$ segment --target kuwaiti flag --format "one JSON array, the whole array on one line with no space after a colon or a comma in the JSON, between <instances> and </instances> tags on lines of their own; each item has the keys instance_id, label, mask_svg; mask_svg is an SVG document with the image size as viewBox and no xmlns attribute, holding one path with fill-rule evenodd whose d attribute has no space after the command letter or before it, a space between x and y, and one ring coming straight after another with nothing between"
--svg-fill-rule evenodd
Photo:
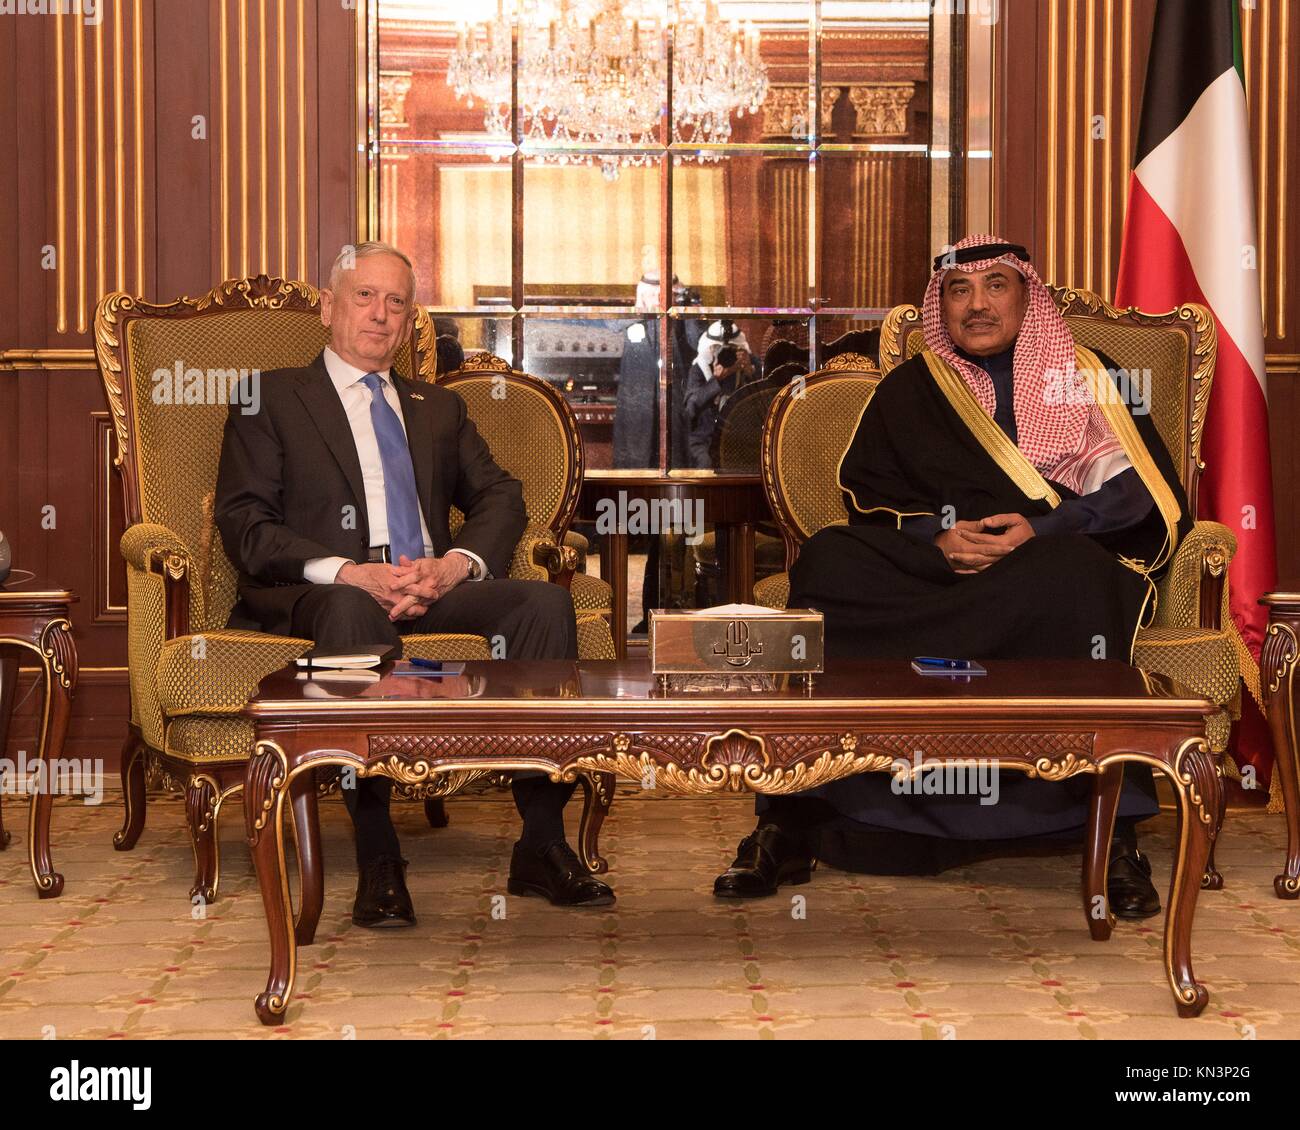
<instances>
[{"instance_id":1,"label":"kuwaiti flag","mask_svg":"<svg viewBox=\"0 0 1300 1130\"><path fill-rule=\"evenodd\" d=\"M1242 639L1257 660L1268 617L1257 601L1276 581L1274 525L1254 188L1238 7L1234 0L1157 0L1135 162L1131 178L1115 303L1160 312L1185 302L1203 303L1214 313L1218 332L1218 353L1202 453L1206 468L1199 487L1199 516L1220 521L1235 533L1239 545L1229 573L1231 614ZM1261 726L1259 739L1238 743L1238 753L1265 775L1272 757ZM1258 693L1258 667L1246 663L1246 682Z\"/></svg>"}]
</instances>

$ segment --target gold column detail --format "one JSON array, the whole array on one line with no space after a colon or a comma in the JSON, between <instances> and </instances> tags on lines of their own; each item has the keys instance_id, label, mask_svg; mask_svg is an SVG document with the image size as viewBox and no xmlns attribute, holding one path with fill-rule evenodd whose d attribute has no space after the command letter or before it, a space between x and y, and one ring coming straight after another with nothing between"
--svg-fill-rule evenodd
<instances>
[{"instance_id":1,"label":"gold column detail","mask_svg":"<svg viewBox=\"0 0 1300 1130\"><path fill-rule=\"evenodd\" d=\"M266 0L258 0L259 70L257 81L257 94L259 109L259 159L260 167L259 190L259 257L257 263L257 273L270 273L269 252L269 165L270 159L268 134L267 55Z\"/></svg>"},{"instance_id":2,"label":"gold column detail","mask_svg":"<svg viewBox=\"0 0 1300 1130\"><path fill-rule=\"evenodd\" d=\"M135 129L134 133L135 155L135 238L136 264L135 293L143 294L146 288L145 267L145 248L144 205L146 188L144 174L145 131L144 122L144 78L143 15L142 0L135 0L133 33L134 56L133 60Z\"/></svg>"},{"instance_id":3,"label":"gold column detail","mask_svg":"<svg viewBox=\"0 0 1300 1130\"><path fill-rule=\"evenodd\" d=\"M126 199L125 95L125 57L122 7L120 3L114 7L114 75L113 79L115 174L114 210L116 237L116 289L123 292L127 287L127 261L125 233Z\"/></svg>"},{"instance_id":4,"label":"gold column detail","mask_svg":"<svg viewBox=\"0 0 1300 1130\"><path fill-rule=\"evenodd\" d=\"M305 13L306 0L297 0L297 34L296 38L298 91L297 109L298 165L298 248L299 262L298 276L299 280L306 280L308 272L307 198L306 180L307 176L306 142L307 122L306 106Z\"/></svg>"},{"instance_id":5,"label":"gold column detail","mask_svg":"<svg viewBox=\"0 0 1300 1130\"><path fill-rule=\"evenodd\" d=\"M871 83L851 86L849 90L850 102L855 111L854 139L870 138L902 137L907 135L907 111L913 96L915 83Z\"/></svg>"},{"instance_id":6,"label":"gold column detail","mask_svg":"<svg viewBox=\"0 0 1300 1130\"><path fill-rule=\"evenodd\" d=\"M1259 58L1260 66L1259 99L1259 120L1258 199L1256 218L1261 310L1266 311L1268 307L1266 291L1268 252L1267 210L1270 154L1270 131L1269 127L1271 51L1272 43L1270 21L1271 5L1263 4L1260 13Z\"/></svg>"},{"instance_id":7,"label":"gold column detail","mask_svg":"<svg viewBox=\"0 0 1300 1130\"><path fill-rule=\"evenodd\" d=\"M1048 20L1047 50L1048 60L1048 97L1047 126L1048 142L1046 200L1047 208L1045 269L1042 277L1055 281L1057 274L1057 227L1058 95L1058 81L1059 77L1057 44L1058 30L1058 0L1047 0Z\"/></svg>"},{"instance_id":8,"label":"gold column detail","mask_svg":"<svg viewBox=\"0 0 1300 1130\"><path fill-rule=\"evenodd\" d=\"M395 127L407 125L405 114L405 101L412 84L412 73L408 71L379 71L379 122L382 127Z\"/></svg>"},{"instance_id":9,"label":"gold column detail","mask_svg":"<svg viewBox=\"0 0 1300 1130\"><path fill-rule=\"evenodd\" d=\"M1288 139L1286 135L1289 113L1289 78L1290 62L1296 55L1291 46L1289 22L1292 7L1284 2L1280 7L1280 29L1277 41L1281 46L1279 62L1279 104L1282 109L1279 125L1279 157L1278 168L1275 271L1276 287L1275 302L1277 338L1286 338L1286 270L1289 245L1287 239L1288 165ZM1261 216L1256 223L1264 222Z\"/></svg>"},{"instance_id":10,"label":"gold column detail","mask_svg":"<svg viewBox=\"0 0 1300 1130\"><path fill-rule=\"evenodd\" d=\"M382 195L382 205L380 211L380 238L400 246L399 218L400 196L400 166L407 161L408 157L386 143L410 129L405 114L405 101L412 84L412 73L408 71L380 71L378 78L379 104L378 109L381 141L380 152L380 188Z\"/></svg>"},{"instance_id":11,"label":"gold column detail","mask_svg":"<svg viewBox=\"0 0 1300 1130\"><path fill-rule=\"evenodd\" d=\"M288 124L286 110L286 31L285 10L286 0L277 0L277 46L278 58L277 81L279 170L278 183L279 211L278 220L279 242L279 260L278 273L285 278L291 277L288 253L287 160L289 139L292 135Z\"/></svg>"},{"instance_id":12,"label":"gold column detail","mask_svg":"<svg viewBox=\"0 0 1300 1130\"><path fill-rule=\"evenodd\" d=\"M104 97L105 77L103 39L104 26L102 18L94 28L95 66L95 95L96 215L96 275L95 296L96 300L106 292L106 178Z\"/></svg>"},{"instance_id":13,"label":"gold column detail","mask_svg":"<svg viewBox=\"0 0 1300 1130\"><path fill-rule=\"evenodd\" d=\"M231 277L230 260L229 151L228 105L229 101L227 0L218 0L220 132L219 158L220 216L220 276L223 280Z\"/></svg>"},{"instance_id":14,"label":"gold column detail","mask_svg":"<svg viewBox=\"0 0 1300 1130\"><path fill-rule=\"evenodd\" d=\"M806 124L808 109L809 89L808 85L778 85L770 88L768 96L762 106L762 120L761 133L764 140L804 141L807 137ZM822 88L819 109L819 129L823 139L832 136L832 119L834 110L843 89L834 85Z\"/></svg>"},{"instance_id":15,"label":"gold column detail","mask_svg":"<svg viewBox=\"0 0 1300 1130\"><path fill-rule=\"evenodd\" d=\"M1132 0L1123 0L1122 17L1121 69L1122 77L1121 106L1122 126L1122 158L1127 173L1134 157L1131 133L1132 107L1132 72L1136 64L1133 58L1132 39ZM1124 195L1124 214L1121 219L1126 218L1127 200L1127 191Z\"/></svg>"},{"instance_id":16,"label":"gold column detail","mask_svg":"<svg viewBox=\"0 0 1300 1130\"><path fill-rule=\"evenodd\" d=\"M239 156L240 162L240 247L239 274L246 277L249 271L248 210L248 185L249 177L248 144L248 130L247 17L245 0L236 0L237 5L238 83L240 130Z\"/></svg>"},{"instance_id":17,"label":"gold column detail","mask_svg":"<svg viewBox=\"0 0 1300 1130\"><path fill-rule=\"evenodd\" d=\"M1115 124L1113 118L1113 98L1114 76L1113 67L1114 49L1113 5L1108 2L1103 4L1104 24L1103 36L1104 54L1102 70L1103 92L1103 118L1105 125L1105 142L1103 150L1103 207L1102 212L1103 252L1102 280L1098 292L1113 297L1112 250L1117 233L1122 233L1122 224L1117 224L1113 212L1113 155L1115 144Z\"/></svg>"},{"instance_id":18,"label":"gold column detail","mask_svg":"<svg viewBox=\"0 0 1300 1130\"><path fill-rule=\"evenodd\" d=\"M1077 82L1078 78L1078 24L1076 7L1072 4L1066 7L1066 49L1065 72L1066 112L1064 257L1062 277L1051 280L1059 285L1075 286L1075 250L1077 241L1076 188L1076 155L1079 143Z\"/></svg>"},{"instance_id":19,"label":"gold column detail","mask_svg":"<svg viewBox=\"0 0 1300 1130\"><path fill-rule=\"evenodd\" d=\"M1096 74L1092 62L1096 57L1096 0L1085 0L1085 43L1084 56L1089 62L1082 70L1084 94L1082 142L1084 146L1084 262L1083 269L1084 285L1095 293L1098 289L1093 271L1096 226L1095 221L1095 148L1098 142L1094 136Z\"/></svg>"},{"instance_id":20,"label":"gold column detail","mask_svg":"<svg viewBox=\"0 0 1300 1130\"><path fill-rule=\"evenodd\" d=\"M57 302L56 333L67 333L66 261L67 251L65 236L66 226L66 160L64 91L65 85L63 14L61 10L55 16L55 32L56 164L56 207L57 233L56 256Z\"/></svg>"},{"instance_id":21,"label":"gold column detail","mask_svg":"<svg viewBox=\"0 0 1300 1130\"><path fill-rule=\"evenodd\" d=\"M82 19L78 14L71 22L73 38L75 115L76 219L77 241L76 261L77 277L77 333L85 333L87 328L86 314L87 298L86 283L87 227L86 204L86 139L85 116L85 68Z\"/></svg>"}]
</instances>

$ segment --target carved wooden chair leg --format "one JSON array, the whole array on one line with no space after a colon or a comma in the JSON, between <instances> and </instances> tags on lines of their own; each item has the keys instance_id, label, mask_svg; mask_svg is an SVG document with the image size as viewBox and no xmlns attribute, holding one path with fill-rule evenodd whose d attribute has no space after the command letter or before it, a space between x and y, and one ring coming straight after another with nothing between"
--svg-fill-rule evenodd
<instances>
[{"instance_id":1,"label":"carved wooden chair leg","mask_svg":"<svg viewBox=\"0 0 1300 1130\"><path fill-rule=\"evenodd\" d=\"M1219 801L1216 813L1215 826L1205 870L1201 882L1202 889L1211 890L1219 890L1223 888L1224 880L1216 865L1215 855L1226 812L1226 790L1222 786L1224 781L1223 762L1223 754L1215 755L1216 773L1220 782Z\"/></svg>"},{"instance_id":2,"label":"carved wooden chair leg","mask_svg":"<svg viewBox=\"0 0 1300 1130\"><path fill-rule=\"evenodd\" d=\"M578 854L582 863L593 875L608 872L608 861L599 854L599 832L613 802L615 779L614 774L605 772L581 772L578 777L584 796L579 828Z\"/></svg>"},{"instance_id":3,"label":"carved wooden chair leg","mask_svg":"<svg viewBox=\"0 0 1300 1130\"><path fill-rule=\"evenodd\" d=\"M138 732L131 727L124 742L120 756L121 774L124 808L124 824L113 836L114 849L121 851L132 850L144 829L146 810L146 746Z\"/></svg>"},{"instance_id":4,"label":"carved wooden chair leg","mask_svg":"<svg viewBox=\"0 0 1300 1130\"><path fill-rule=\"evenodd\" d=\"M448 826L449 822L443 797L425 798L424 807L426 819L431 828L444 828Z\"/></svg>"},{"instance_id":5,"label":"carved wooden chair leg","mask_svg":"<svg viewBox=\"0 0 1300 1130\"><path fill-rule=\"evenodd\" d=\"M1092 940L1104 941L1110 938L1115 919L1108 904L1107 876L1110 848L1123 780L1123 764L1115 761L1101 771L1095 779L1085 831L1085 842L1082 875L1083 907Z\"/></svg>"},{"instance_id":6,"label":"carved wooden chair leg","mask_svg":"<svg viewBox=\"0 0 1300 1130\"><path fill-rule=\"evenodd\" d=\"M9 725L16 688L19 666L17 657L11 654L5 654L0 660L0 756L5 753ZM2 819L0 819L0 851L11 841L11 833L4 829Z\"/></svg>"},{"instance_id":7,"label":"carved wooden chair leg","mask_svg":"<svg viewBox=\"0 0 1300 1130\"><path fill-rule=\"evenodd\" d=\"M323 908L324 892L323 864L317 794L317 783L314 773L309 771L299 774L290 787L290 792L300 879L300 910L295 922L295 941L300 946L312 945Z\"/></svg>"},{"instance_id":8,"label":"carved wooden chair leg","mask_svg":"<svg viewBox=\"0 0 1300 1130\"><path fill-rule=\"evenodd\" d=\"M207 773L192 775L187 787L185 808L195 860L195 880L190 892L191 903L200 900L205 904L214 902L216 898L218 871L215 812L220 785Z\"/></svg>"}]
</instances>

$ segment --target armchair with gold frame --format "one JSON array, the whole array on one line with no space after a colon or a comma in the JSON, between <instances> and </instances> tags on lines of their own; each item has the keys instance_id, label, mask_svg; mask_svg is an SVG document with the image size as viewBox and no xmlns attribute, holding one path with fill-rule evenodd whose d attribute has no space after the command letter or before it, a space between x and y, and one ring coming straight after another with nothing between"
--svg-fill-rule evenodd
<instances>
[{"instance_id":1,"label":"armchair with gold frame","mask_svg":"<svg viewBox=\"0 0 1300 1130\"><path fill-rule=\"evenodd\" d=\"M907 304L893 309L882 327L880 371L836 357L830 368L808 377L799 398L784 389L774 400L764 430L762 469L765 489L786 541L788 569L802 543L827 524L848 522L837 480L837 466L862 410L883 375L924 348L920 310ZM1179 471L1193 513L1202 461L1199 457L1217 346L1214 320L1203 306L1188 304L1162 315L1116 309L1089 292L1049 288L1077 341L1107 354L1117 364L1150 378L1149 405L1158 431ZM1239 642L1228 618L1227 569L1237 545L1232 532L1216 522L1198 521L1180 545L1158 585L1153 619L1137 633L1132 660L1135 665L1171 676L1221 707L1207 723L1207 737L1217 757L1226 751L1232 718L1239 716L1239 689L1243 674ZM778 574L754 586L757 602L784 608L789 591L788 573ZM1202 884L1216 889L1223 882L1211 858Z\"/></svg>"},{"instance_id":2,"label":"armchair with gold frame","mask_svg":"<svg viewBox=\"0 0 1300 1130\"><path fill-rule=\"evenodd\" d=\"M220 874L216 823L225 800L242 791L245 765L252 748L252 725L239 714L262 678L303 654L312 641L224 627L236 597L237 573L224 552L213 518L215 482L231 383L242 373L308 365L329 340L320 320L318 291L309 284L264 276L228 281L197 299L184 298L160 306L118 291L99 302L94 322L97 359L114 427L128 526L120 543L127 570L130 727L120 756L126 820L113 841L118 850L131 850L144 828L146 777L183 792L197 871L190 898L215 899ZM566 581L567 563L553 527L530 520L511 563L512 578ZM486 639L467 633L406 636L405 653L431 659L490 659ZM395 358L394 370L414 379L434 379L433 327L427 313L417 305L412 337ZM521 425L565 435L566 451L545 467L516 467L527 487L536 473L581 479L581 451L552 414L520 418ZM598 615L579 613L580 645L595 658L613 655L606 624ZM598 861L591 807L605 802L609 790L586 781L581 850L585 860ZM440 796L437 783L420 795Z\"/></svg>"}]
</instances>

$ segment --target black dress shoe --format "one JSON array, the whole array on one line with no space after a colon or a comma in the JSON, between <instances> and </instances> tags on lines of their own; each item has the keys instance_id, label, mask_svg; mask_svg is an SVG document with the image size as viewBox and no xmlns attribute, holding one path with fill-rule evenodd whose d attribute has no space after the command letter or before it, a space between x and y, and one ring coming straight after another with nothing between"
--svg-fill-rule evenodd
<instances>
[{"instance_id":1,"label":"black dress shoe","mask_svg":"<svg viewBox=\"0 0 1300 1130\"><path fill-rule=\"evenodd\" d=\"M590 907L611 905L616 900L610 886L592 876L567 842L558 839L539 852L518 842L514 846L507 889L511 895L546 897L553 905Z\"/></svg>"},{"instance_id":2,"label":"black dress shoe","mask_svg":"<svg viewBox=\"0 0 1300 1130\"><path fill-rule=\"evenodd\" d=\"M1151 863L1137 848L1117 842L1112 845L1108 869L1107 894L1111 912L1118 918L1140 920L1159 914L1161 908L1158 894L1151 881Z\"/></svg>"},{"instance_id":3,"label":"black dress shoe","mask_svg":"<svg viewBox=\"0 0 1300 1130\"><path fill-rule=\"evenodd\" d=\"M361 866L357 892L352 914L352 923L358 927L375 928L414 926L416 922L411 899L404 880L404 868L406 861L398 857L385 855L371 859Z\"/></svg>"},{"instance_id":4,"label":"black dress shoe","mask_svg":"<svg viewBox=\"0 0 1300 1130\"><path fill-rule=\"evenodd\" d=\"M729 869L715 880L714 895L720 898L752 898L774 895L782 884L798 885L809 882L814 864L811 854L802 841L786 833L774 824L764 824L740 842L736 859Z\"/></svg>"}]
</instances>

